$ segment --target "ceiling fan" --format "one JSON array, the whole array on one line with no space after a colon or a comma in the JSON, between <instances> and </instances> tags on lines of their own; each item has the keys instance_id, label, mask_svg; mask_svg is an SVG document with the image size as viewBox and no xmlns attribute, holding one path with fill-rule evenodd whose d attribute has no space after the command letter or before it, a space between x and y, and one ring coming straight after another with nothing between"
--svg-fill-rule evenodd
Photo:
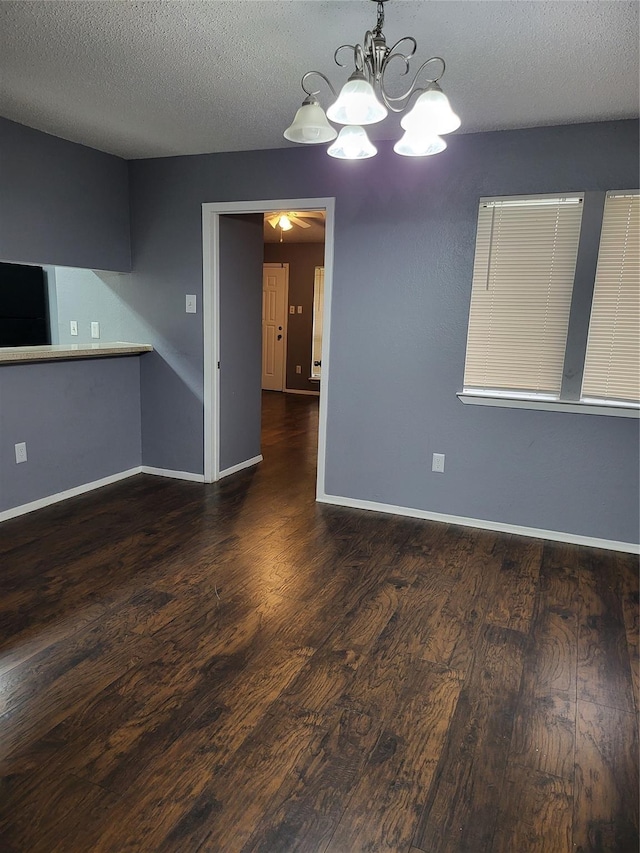
<instances>
[{"instance_id":1,"label":"ceiling fan","mask_svg":"<svg viewBox=\"0 0 640 853\"><path fill-rule=\"evenodd\" d=\"M290 211L288 212L278 212L266 217L266 221L275 229L280 227L282 231L287 231L292 229L294 225L303 228L307 228L311 227L311 223L304 220L307 219L317 219L324 220L324 211L306 211L300 212Z\"/></svg>"}]
</instances>

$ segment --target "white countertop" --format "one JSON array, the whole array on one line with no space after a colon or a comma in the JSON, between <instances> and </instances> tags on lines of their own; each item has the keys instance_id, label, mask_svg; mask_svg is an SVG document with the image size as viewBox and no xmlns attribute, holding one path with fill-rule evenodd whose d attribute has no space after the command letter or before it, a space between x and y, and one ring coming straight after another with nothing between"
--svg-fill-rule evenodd
<instances>
[{"instance_id":1,"label":"white countertop","mask_svg":"<svg viewBox=\"0 0 640 853\"><path fill-rule=\"evenodd\" d=\"M149 344L144 344L124 342L99 342L88 344L56 345L47 345L16 347L0 347L0 364L7 364L83 358L134 355L152 351L153 347Z\"/></svg>"}]
</instances>

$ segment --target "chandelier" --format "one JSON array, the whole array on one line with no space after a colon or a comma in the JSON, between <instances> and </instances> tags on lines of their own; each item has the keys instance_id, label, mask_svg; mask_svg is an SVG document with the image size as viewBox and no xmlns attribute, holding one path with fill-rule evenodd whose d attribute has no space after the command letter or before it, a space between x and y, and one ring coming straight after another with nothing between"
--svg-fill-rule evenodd
<instances>
[{"instance_id":1,"label":"chandelier","mask_svg":"<svg viewBox=\"0 0 640 853\"><path fill-rule=\"evenodd\" d=\"M446 142L440 137L456 130L461 124L439 84L446 67L444 59L437 56L429 58L419 67L405 92L394 97L387 88L386 75L391 65L399 66L401 77L409 73L411 60L417 48L417 41L407 35L388 48L383 31L385 0L371 0L377 3L377 22L374 30L366 32L362 44L343 44L335 50L334 61L340 67L347 67L340 59L343 50L352 54L355 69L338 95L329 79L320 71L309 71L302 78L301 85L306 97L296 114L293 122L284 132L285 139L302 144L318 144L331 142L327 152L330 156L341 159L363 159L375 156L377 150L367 136L365 126L380 122L391 112L404 114L400 123L405 134L394 144L394 151L402 156L418 157L436 154L446 149ZM325 113L317 97L321 92L311 84L312 78L319 78L327 85L335 100ZM420 88L417 81L429 66L440 73L429 76L425 74ZM418 96L411 109L406 111L414 94ZM343 126L339 134L329 121Z\"/></svg>"}]
</instances>

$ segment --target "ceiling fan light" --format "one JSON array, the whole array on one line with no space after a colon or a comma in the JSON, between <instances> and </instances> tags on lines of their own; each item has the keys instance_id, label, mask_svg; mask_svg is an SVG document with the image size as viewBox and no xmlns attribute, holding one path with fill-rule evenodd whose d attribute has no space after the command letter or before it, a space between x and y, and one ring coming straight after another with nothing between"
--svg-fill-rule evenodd
<instances>
[{"instance_id":1,"label":"ceiling fan light","mask_svg":"<svg viewBox=\"0 0 640 853\"><path fill-rule=\"evenodd\" d=\"M277 225L284 231L292 230L293 226L287 215L282 215L279 219Z\"/></svg>"},{"instance_id":2,"label":"ceiling fan light","mask_svg":"<svg viewBox=\"0 0 640 853\"><path fill-rule=\"evenodd\" d=\"M408 131L420 130L434 134L447 134L459 129L462 120L453 112L447 97L435 82L424 92L420 95L411 111L402 118L401 127Z\"/></svg>"},{"instance_id":3,"label":"ceiling fan light","mask_svg":"<svg viewBox=\"0 0 640 853\"><path fill-rule=\"evenodd\" d=\"M328 149L327 153L334 158L348 160L357 160L370 158L377 154L377 150L368 137L365 130L359 126L348 125L342 128L337 138Z\"/></svg>"},{"instance_id":4,"label":"ceiling fan light","mask_svg":"<svg viewBox=\"0 0 640 853\"><path fill-rule=\"evenodd\" d=\"M408 130L394 146L394 151L402 156L415 157L431 156L445 150L447 146L445 141L438 136L432 133L426 134L413 130Z\"/></svg>"},{"instance_id":5,"label":"ceiling fan light","mask_svg":"<svg viewBox=\"0 0 640 853\"><path fill-rule=\"evenodd\" d=\"M383 120L387 115L387 110L377 98L373 88L362 76L358 71L348 79L342 89L337 100L327 109L327 116L330 120L343 125L366 125L376 123Z\"/></svg>"},{"instance_id":6,"label":"ceiling fan light","mask_svg":"<svg viewBox=\"0 0 640 853\"><path fill-rule=\"evenodd\" d=\"M317 144L329 142L336 138L338 132L329 123L323 109L315 99L309 97L298 110L291 125L284 132L284 137L293 142L304 144Z\"/></svg>"}]
</instances>

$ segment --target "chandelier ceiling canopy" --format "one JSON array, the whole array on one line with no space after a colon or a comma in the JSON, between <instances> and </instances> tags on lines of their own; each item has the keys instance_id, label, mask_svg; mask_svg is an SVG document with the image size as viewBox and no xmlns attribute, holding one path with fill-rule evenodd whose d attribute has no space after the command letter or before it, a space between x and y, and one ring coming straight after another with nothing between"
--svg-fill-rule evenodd
<instances>
[{"instance_id":1,"label":"chandelier ceiling canopy","mask_svg":"<svg viewBox=\"0 0 640 853\"><path fill-rule=\"evenodd\" d=\"M284 132L285 139L302 144L318 144L331 142L327 153L339 159L363 159L375 156L377 150L368 138L365 127L384 120L389 112L404 113L400 123L405 134L394 144L394 151L402 156L421 157L438 153L446 149L446 142L441 137L458 129L461 123L439 84L446 67L444 59L437 56L427 59L417 70L405 91L399 95L391 95L385 76L392 65L404 76L409 74L411 61L417 49L417 42L412 36L404 36L389 48L383 32L385 0L371 0L377 3L377 22L374 30L366 32L362 44L343 44L335 50L334 59L338 66L347 67L341 58L344 52L352 56L354 69L338 95L328 77L319 71L309 71L303 76L301 84L306 96L292 123ZM325 113L317 97L322 90L312 87L314 77L324 82L335 99ZM339 134L330 122L343 125ZM411 109L407 110L413 96L417 96Z\"/></svg>"}]
</instances>

